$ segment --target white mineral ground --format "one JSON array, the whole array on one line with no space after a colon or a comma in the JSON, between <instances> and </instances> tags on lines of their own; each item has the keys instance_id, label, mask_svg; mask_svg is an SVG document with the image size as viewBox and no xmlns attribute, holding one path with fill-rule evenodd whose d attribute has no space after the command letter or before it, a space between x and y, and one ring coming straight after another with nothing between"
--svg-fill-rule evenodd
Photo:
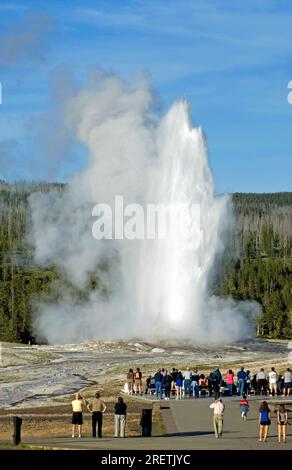
<instances>
[{"instance_id":1,"label":"white mineral ground","mask_svg":"<svg viewBox=\"0 0 292 470\"><path fill-rule=\"evenodd\" d=\"M249 339L241 343L209 346L189 343L191 342L162 341L157 344L135 340L130 342L120 341L103 341L78 344L58 345L38 345L28 346L5 343L1 344L0 381L0 408L20 408L45 405L56 405L56 400L95 383L99 383L107 372L116 370L116 378L120 378L122 383L128 368L146 364L153 365L153 372L157 366L171 365L176 367L197 366L201 370L207 371L218 365L224 373L229 366L235 369L242 364L253 372L258 371L259 367L269 367L274 366L280 371L287 367L288 361L288 354L287 341L266 341Z\"/></svg>"}]
</instances>

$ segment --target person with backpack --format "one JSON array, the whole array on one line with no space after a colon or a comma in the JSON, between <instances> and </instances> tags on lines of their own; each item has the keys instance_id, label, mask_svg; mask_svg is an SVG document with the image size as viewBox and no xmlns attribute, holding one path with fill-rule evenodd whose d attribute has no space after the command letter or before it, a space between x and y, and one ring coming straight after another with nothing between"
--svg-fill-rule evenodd
<instances>
[{"instance_id":1,"label":"person with backpack","mask_svg":"<svg viewBox=\"0 0 292 470\"><path fill-rule=\"evenodd\" d=\"M141 372L139 367L138 366L136 370L134 373L134 391L137 395L138 394L142 395L142 372Z\"/></svg>"},{"instance_id":2,"label":"person with backpack","mask_svg":"<svg viewBox=\"0 0 292 470\"><path fill-rule=\"evenodd\" d=\"M270 410L266 401L263 401L260 406L259 411L259 441L262 442L266 442L268 436L269 428L269 427L271 423Z\"/></svg>"},{"instance_id":3,"label":"person with backpack","mask_svg":"<svg viewBox=\"0 0 292 470\"><path fill-rule=\"evenodd\" d=\"M241 416L244 421L247 421L247 414L249 410L249 402L248 402L246 394L244 394L240 403Z\"/></svg>"},{"instance_id":4,"label":"person with backpack","mask_svg":"<svg viewBox=\"0 0 292 470\"><path fill-rule=\"evenodd\" d=\"M277 412L278 435L278 443L281 443L281 435L283 435L283 443L286 443L286 433L288 421L288 413L286 409L284 404L281 404L278 411Z\"/></svg>"}]
</instances>

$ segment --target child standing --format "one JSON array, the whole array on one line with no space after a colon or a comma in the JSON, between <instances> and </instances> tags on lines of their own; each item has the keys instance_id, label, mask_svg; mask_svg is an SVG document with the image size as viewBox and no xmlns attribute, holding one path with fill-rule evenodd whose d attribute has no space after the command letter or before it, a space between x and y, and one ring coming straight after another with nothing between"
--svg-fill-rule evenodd
<instances>
[{"instance_id":1,"label":"child standing","mask_svg":"<svg viewBox=\"0 0 292 470\"><path fill-rule=\"evenodd\" d=\"M249 402L248 402L246 394L243 394L242 400L240 402L241 417L246 421L247 421L247 414L249 410Z\"/></svg>"}]
</instances>

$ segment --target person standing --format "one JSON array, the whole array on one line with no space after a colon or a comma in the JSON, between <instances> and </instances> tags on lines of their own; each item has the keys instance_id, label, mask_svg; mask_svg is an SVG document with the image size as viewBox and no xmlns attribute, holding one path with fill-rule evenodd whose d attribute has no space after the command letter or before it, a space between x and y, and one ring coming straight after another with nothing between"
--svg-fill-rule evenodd
<instances>
[{"instance_id":1,"label":"person standing","mask_svg":"<svg viewBox=\"0 0 292 470\"><path fill-rule=\"evenodd\" d=\"M212 372L212 374L210 374L212 378L212 387L214 391L214 397L215 399L219 398L220 394L220 393L221 374L219 368L216 368L215 371Z\"/></svg>"},{"instance_id":2,"label":"person standing","mask_svg":"<svg viewBox=\"0 0 292 470\"><path fill-rule=\"evenodd\" d=\"M238 391L238 395L243 396L244 390L245 389L246 373L243 366L242 366L238 372L237 374L238 384L237 383Z\"/></svg>"},{"instance_id":3,"label":"person standing","mask_svg":"<svg viewBox=\"0 0 292 470\"><path fill-rule=\"evenodd\" d=\"M176 385L176 379L178 374L178 370L177 369L173 367L172 370L171 374L172 378L172 385L171 390L172 388L172 393L173 397L175 395Z\"/></svg>"},{"instance_id":4,"label":"person standing","mask_svg":"<svg viewBox=\"0 0 292 470\"><path fill-rule=\"evenodd\" d=\"M92 437L96 439L96 424L98 427L98 437L102 439L102 428L103 414L106 410L107 408L103 400L100 399L100 394L97 392L95 396L91 402L87 406L88 411L92 414Z\"/></svg>"},{"instance_id":5,"label":"person standing","mask_svg":"<svg viewBox=\"0 0 292 470\"><path fill-rule=\"evenodd\" d=\"M188 397L189 399L190 391L191 379L191 375L189 367L187 367L186 371L183 372L184 382L184 395Z\"/></svg>"},{"instance_id":6,"label":"person standing","mask_svg":"<svg viewBox=\"0 0 292 470\"><path fill-rule=\"evenodd\" d=\"M133 370L134 369L130 368L127 374L127 378L128 392L131 396L133 393L134 379L134 375Z\"/></svg>"},{"instance_id":7,"label":"person standing","mask_svg":"<svg viewBox=\"0 0 292 470\"><path fill-rule=\"evenodd\" d=\"M215 367L217 368L213 371L212 375L213 373L213 377L216 377L217 380L220 385L222 380L222 375L220 371L219 367Z\"/></svg>"},{"instance_id":8,"label":"person standing","mask_svg":"<svg viewBox=\"0 0 292 470\"><path fill-rule=\"evenodd\" d=\"M80 439L82 436L83 414L83 407L88 404L87 403L80 394L81 393L76 393L75 398L71 403L72 407L73 414L72 415L72 438L76 437L75 436L75 432L78 426L78 435Z\"/></svg>"},{"instance_id":9,"label":"person standing","mask_svg":"<svg viewBox=\"0 0 292 470\"><path fill-rule=\"evenodd\" d=\"M266 442L268 435L269 427L271 423L270 414L270 410L266 401L263 401L259 409L259 441L262 442Z\"/></svg>"},{"instance_id":10,"label":"person standing","mask_svg":"<svg viewBox=\"0 0 292 470\"><path fill-rule=\"evenodd\" d=\"M252 378L251 373L248 369L246 372L245 390L245 394L249 396L251 395L252 382Z\"/></svg>"},{"instance_id":11,"label":"person standing","mask_svg":"<svg viewBox=\"0 0 292 470\"><path fill-rule=\"evenodd\" d=\"M198 397L199 399L199 382L200 376L197 368L196 367L193 371L193 372L191 375L191 382L193 390L193 398L197 399Z\"/></svg>"},{"instance_id":12,"label":"person standing","mask_svg":"<svg viewBox=\"0 0 292 470\"><path fill-rule=\"evenodd\" d=\"M257 375L257 378L258 390L260 396L261 394L265 396L267 395L267 376L263 368L261 368Z\"/></svg>"},{"instance_id":13,"label":"person standing","mask_svg":"<svg viewBox=\"0 0 292 470\"><path fill-rule=\"evenodd\" d=\"M125 437L125 433L126 415L127 406L122 397L118 397L118 400L114 407L115 413L115 429L114 433L115 437Z\"/></svg>"},{"instance_id":14,"label":"person standing","mask_svg":"<svg viewBox=\"0 0 292 470\"><path fill-rule=\"evenodd\" d=\"M171 386L172 382L172 378L170 374L166 370L166 374L167 375L163 376L163 384L165 392L165 400L170 400Z\"/></svg>"},{"instance_id":15,"label":"person standing","mask_svg":"<svg viewBox=\"0 0 292 470\"><path fill-rule=\"evenodd\" d=\"M163 391L162 386L163 376L161 372L161 369L159 368L156 373L154 377L155 383L156 393L156 397L158 400L158 396L159 394L159 398L162 399L162 395Z\"/></svg>"},{"instance_id":16,"label":"person standing","mask_svg":"<svg viewBox=\"0 0 292 470\"><path fill-rule=\"evenodd\" d=\"M138 394L142 395L142 373L138 367L134 373L134 384L135 390L134 390L136 394Z\"/></svg>"},{"instance_id":17,"label":"person standing","mask_svg":"<svg viewBox=\"0 0 292 470\"><path fill-rule=\"evenodd\" d=\"M232 396L233 394L234 376L234 374L232 370L230 368L226 375L226 381L227 387L229 391L229 395Z\"/></svg>"},{"instance_id":18,"label":"person standing","mask_svg":"<svg viewBox=\"0 0 292 470\"><path fill-rule=\"evenodd\" d=\"M246 421L247 421L247 414L249 410L249 403L247 399L247 396L244 394L241 401L240 402L241 417Z\"/></svg>"},{"instance_id":19,"label":"person standing","mask_svg":"<svg viewBox=\"0 0 292 470\"><path fill-rule=\"evenodd\" d=\"M177 400L182 399L182 392L183 376L181 372L182 371L179 371L176 378L176 390L177 394L176 398Z\"/></svg>"},{"instance_id":20,"label":"person standing","mask_svg":"<svg viewBox=\"0 0 292 470\"><path fill-rule=\"evenodd\" d=\"M278 411L277 412L278 435L278 442L281 443L281 435L283 435L283 443L286 443L286 432L288 420L288 415L285 405L281 404Z\"/></svg>"},{"instance_id":21,"label":"person standing","mask_svg":"<svg viewBox=\"0 0 292 470\"><path fill-rule=\"evenodd\" d=\"M292 373L290 369L291 368L287 368L286 372L284 374L284 396L288 396L291 394L292 384Z\"/></svg>"},{"instance_id":22,"label":"person standing","mask_svg":"<svg viewBox=\"0 0 292 470\"><path fill-rule=\"evenodd\" d=\"M208 384L207 378L206 378L204 374L201 374L199 380L199 388L201 393L201 397L204 398L206 397L206 391Z\"/></svg>"},{"instance_id":23,"label":"person standing","mask_svg":"<svg viewBox=\"0 0 292 470\"><path fill-rule=\"evenodd\" d=\"M278 377L274 367L271 367L271 370L268 375L269 377L269 386L270 396L272 396L274 391L274 395L276 398L277 394L277 381Z\"/></svg>"},{"instance_id":24,"label":"person standing","mask_svg":"<svg viewBox=\"0 0 292 470\"><path fill-rule=\"evenodd\" d=\"M225 407L223 403L221 398L216 398L213 403L210 404L210 408L213 409L213 423L215 435L216 439L222 437L223 429L223 414Z\"/></svg>"},{"instance_id":25,"label":"person standing","mask_svg":"<svg viewBox=\"0 0 292 470\"><path fill-rule=\"evenodd\" d=\"M145 395L148 395L149 392L151 395L151 384L152 376L148 376L146 380L145 387Z\"/></svg>"}]
</instances>

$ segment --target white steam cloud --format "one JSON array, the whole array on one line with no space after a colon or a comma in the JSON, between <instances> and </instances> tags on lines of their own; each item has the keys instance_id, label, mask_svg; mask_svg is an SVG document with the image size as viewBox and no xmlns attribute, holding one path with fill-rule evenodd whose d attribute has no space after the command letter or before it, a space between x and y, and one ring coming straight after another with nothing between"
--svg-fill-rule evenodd
<instances>
[{"instance_id":1,"label":"white steam cloud","mask_svg":"<svg viewBox=\"0 0 292 470\"><path fill-rule=\"evenodd\" d=\"M86 296L77 300L71 288L56 286L56 303L44 302L38 304L37 332L51 343L79 342L88 340L138 337L150 339L174 337L180 339L191 337L199 341L234 341L253 333L254 326L250 319L259 312L259 306L253 302L238 303L231 299L220 299L209 295L208 286L216 256L223 252L225 232L233 219L228 196L214 197L213 179L208 163L206 148L201 130L191 128L188 105L184 102L176 102L161 119L151 113L153 95L148 81L141 76L132 86L115 77L101 74L97 80L70 100L67 107L67 126L74 129L78 140L88 148L88 162L86 168L71 180L64 193L33 194L30 199L32 222L31 240L35 247L35 260L42 265L56 265L76 289L85 289L93 272L99 280ZM171 227L168 240L110 240L96 241L92 235L92 209L98 203L106 203L112 206L116 195L123 195L125 203L148 203L200 205L200 216L195 216L187 227L188 243L172 238Z\"/></svg>"}]
</instances>

